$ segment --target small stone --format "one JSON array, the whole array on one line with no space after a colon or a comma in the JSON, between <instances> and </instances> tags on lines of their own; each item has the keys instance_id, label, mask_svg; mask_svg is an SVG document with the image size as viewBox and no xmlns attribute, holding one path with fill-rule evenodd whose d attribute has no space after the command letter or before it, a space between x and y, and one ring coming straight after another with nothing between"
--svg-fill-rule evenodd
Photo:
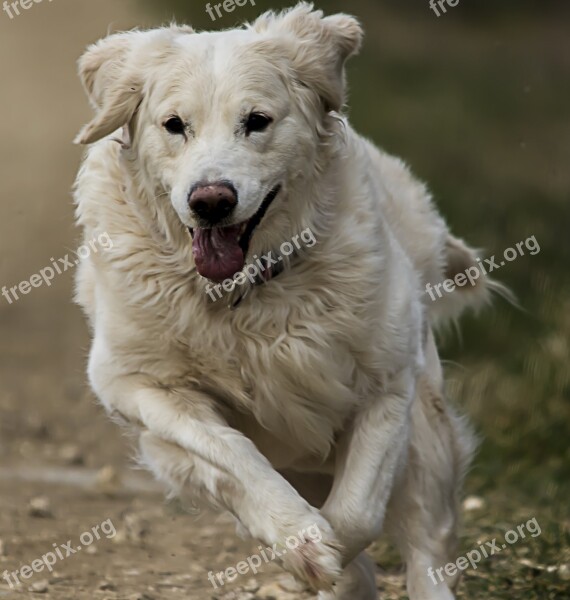
<instances>
[{"instance_id":1,"label":"small stone","mask_svg":"<svg viewBox=\"0 0 570 600\"><path fill-rule=\"evenodd\" d=\"M543 565L535 562L531 560L522 558L524 559L519 559L519 563L528 568L532 569L535 573L536 574L538 574L546 569L546 566Z\"/></svg>"},{"instance_id":2,"label":"small stone","mask_svg":"<svg viewBox=\"0 0 570 600\"><path fill-rule=\"evenodd\" d=\"M49 585L47 580L40 580L40 581L34 583L27 589L31 592L36 593L45 593L48 591Z\"/></svg>"},{"instance_id":3,"label":"small stone","mask_svg":"<svg viewBox=\"0 0 570 600\"><path fill-rule=\"evenodd\" d=\"M42 440L47 440L50 436L50 432L48 426L40 418L32 417L29 422L29 426L31 435L36 438Z\"/></svg>"},{"instance_id":4,"label":"small stone","mask_svg":"<svg viewBox=\"0 0 570 600\"><path fill-rule=\"evenodd\" d=\"M53 514L51 509L50 502L48 498L43 496L39 496L34 498L30 500L28 507L28 514L33 517L40 518L52 518Z\"/></svg>"},{"instance_id":5,"label":"small stone","mask_svg":"<svg viewBox=\"0 0 570 600\"><path fill-rule=\"evenodd\" d=\"M90 545L85 548L85 553L90 555L94 555L98 553L97 549L95 545Z\"/></svg>"},{"instance_id":6,"label":"small stone","mask_svg":"<svg viewBox=\"0 0 570 600\"><path fill-rule=\"evenodd\" d=\"M60 448L59 453L59 458L65 463L69 465L75 465L75 466L84 464L84 458L80 450L76 445L70 444L66 444Z\"/></svg>"},{"instance_id":7,"label":"small stone","mask_svg":"<svg viewBox=\"0 0 570 600\"><path fill-rule=\"evenodd\" d=\"M468 496L463 503L463 509L468 512L483 509L485 506L485 502L483 498L476 496Z\"/></svg>"},{"instance_id":8,"label":"small stone","mask_svg":"<svg viewBox=\"0 0 570 600\"><path fill-rule=\"evenodd\" d=\"M143 593L136 593L129 596L129 600L153 600L155 599L151 596L147 594Z\"/></svg>"},{"instance_id":9,"label":"small stone","mask_svg":"<svg viewBox=\"0 0 570 600\"><path fill-rule=\"evenodd\" d=\"M220 532L218 527L210 526L206 526L201 529L199 533L199 537L206 538L212 538L216 539L219 536Z\"/></svg>"},{"instance_id":10,"label":"small stone","mask_svg":"<svg viewBox=\"0 0 570 600\"><path fill-rule=\"evenodd\" d=\"M124 528L121 528L117 529L116 535L111 538L112 543L115 544L123 544L128 541L127 540L127 533L125 529Z\"/></svg>"},{"instance_id":11,"label":"small stone","mask_svg":"<svg viewBox=\"0 0 570 600\"><path fill-rule=\"evenodd\" d=\"M124 518L125 527L127 538L132 541L139 542L149 533L150 526L148 521L136 513L127 513Z\"/></svg>"},{"instance_id":12,"label":"small stone","mask_svg":"<svg viewBox=\"0 0 570 600\"><path fill-rule=\"evenodd\" d=\"M156 583L156 587L159 588L164 589L179 590L184 588L178 583L171 580L163 580Z\"/></svg>"},{"instance_id":13,"label":"small stone","mask_svg":"<svg viewBox=\"0 0 570 600\"><path fill-rule=\"evenodd\" d=\"M245 582L243 589L245 592L249 592L254 593L258 591L260 587L260 584L254 579L252 578Z\"/></svg>"},{"instance_id":14,"label":"small stone","mask_svg":"<svg viewBox=\"0 0 570 600\"><path fill-rule=\"evenodd\" d=\"M113 466L107 465L100 469L96 476L96 480L95 485L98 490L104 493L115 493L121 486L121 478L119 473Z\"/></svg>"},{"instance_id":15,"label":"small stone","mask_svg":"<svg viewBox=\"0 0 570 600\"><path fill-rule=\"evenodd\" d=\"M112 591L116 590L116 586L112 583L107 581L103 581L99 584L98 589L102 591Z\"/></svg>"},{"instance_id":16,"label":"small stone","mask_svg":"<svg viewBox=\"0 0 570 600\"><path fill-rule=\"evenodd\" d=\"M570 579L570 564L566 563L567 564L563 564L558 567L558 575L561 579L565 581L569 581Z\"/></svg>"}]
</instances>

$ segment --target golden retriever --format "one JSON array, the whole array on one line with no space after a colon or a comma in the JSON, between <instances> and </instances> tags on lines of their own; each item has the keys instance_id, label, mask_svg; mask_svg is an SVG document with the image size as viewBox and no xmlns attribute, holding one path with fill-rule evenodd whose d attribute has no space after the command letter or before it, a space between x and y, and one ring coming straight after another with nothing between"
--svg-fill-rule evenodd
<instances>
[{"instance_id":1,"label":"golden retriever","mask_svg":"<svg viewBox=\"0 0 570 600\"><path fill-rule=\"evenodd\" d=\"M80 77L96 113L76 138L80 144L91 144L76 183L77 217L87 239L105 231L114 242L110 252L93 254L78 267L77 295L94 333L88 369L90 383L108 413L139 431L141 460L177 494L190 493L235 516L241 530L271 546L308 527L318 527L322 541L306 540L283 557L282 565L323 598L376 599L373 567L364 550L385 530L394 535L407 564L408 593L412 600L452 599L457 575L435 586L426 571L456 558L457 494L473 446L468 430L445 403L442 372L433 334L434 325L486 300L490 284L482 279L433 303L423 289L475 263L476 254L451 234L427 192L401 161L382 152L354 131L341 112L345 101L345 62L360 49L363 33L358 20L343 14L327 16L304 3L281 13L268 12L239 30L196 33L187 25L114 34L89 47L80 61Z\"/></svg>"}]
</instances>

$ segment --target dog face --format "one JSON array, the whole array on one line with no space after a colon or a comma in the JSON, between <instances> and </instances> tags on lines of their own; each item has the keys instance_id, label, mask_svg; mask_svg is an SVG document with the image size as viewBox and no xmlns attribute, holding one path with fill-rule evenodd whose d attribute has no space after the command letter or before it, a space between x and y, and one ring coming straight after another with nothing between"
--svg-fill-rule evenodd
<instances>
[{"instance_id":1,"label":"dog face","mask_svg":"<svg viewBox=\"0 0 570 600\"><path fill-rule=\"evenodd\" d=\"M270 60L259 60L264 51L263 44L251 43L251 33L234 31L233 34L189 35L179 39L180 51L172 58L167 81L161 74L155 83L154 92L140 112L139 127L134 136L138 141L139 155L149 174L160 175L155 187L167 191L178 217L192 232L194 257L199 273L212 280L222 281L242 269L252 236L291 174L304 167L298 156L299 144L311 149L311 136L282 75L284 66L277 56Z\"/></svg>"},{"instance_id":2,"label":"dog face","mask_svg":"<svg viewBox=\"0 0 570 600\"><path fill-rule=\"evenodd\" d=\"M253 234L269 220L265 213L288 211L286 195L293 182L307 178L314 166L328 114L340 110L344 100L344 63L359 47L362 33L355 19L342 15L326 18L305 3L283 14L263 14L251 27L227 32L195 33L189 28L173 28L113 35L90 48L80 61L80 75L98 114L77 136L80 143L91 143L123 126L129 137L125 144L153 197L167 195L179 219L192 232L194 257L198 271L207 278L221 282L243 268Z\"/></svg>"}]
</instances>

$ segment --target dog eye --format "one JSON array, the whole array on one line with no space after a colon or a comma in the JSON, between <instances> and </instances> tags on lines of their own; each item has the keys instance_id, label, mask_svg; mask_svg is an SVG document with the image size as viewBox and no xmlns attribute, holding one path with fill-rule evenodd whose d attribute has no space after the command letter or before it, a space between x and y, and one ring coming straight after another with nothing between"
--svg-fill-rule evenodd
<instances>
[{"instance_id":1,"label":"dog eye","mask_svg":"<svg viewBox=\"0 0 570 600\"><path fill-rule=\"evenodd\" d=\"M251 113L245 122L246 134L265 130L272 122L274 120L270 117L262 113Z\"/></svg>"},{"instance_id":2,"label":"dog eye","mask_svg":"<svg viewBox=\"0 0 570 600\"><path fill-rule=\"evenodd\" d=\"M185 133L185 125L183 121L178 117L174 116L167 119L163 124L163 125L168 132L172 134L180 135Z\"/></svg>"}]
</instances>

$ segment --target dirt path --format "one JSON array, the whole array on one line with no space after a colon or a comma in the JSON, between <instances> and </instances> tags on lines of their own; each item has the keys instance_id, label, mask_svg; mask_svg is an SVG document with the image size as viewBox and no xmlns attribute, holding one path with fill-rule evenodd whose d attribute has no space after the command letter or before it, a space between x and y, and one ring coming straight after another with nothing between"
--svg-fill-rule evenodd
<instances>
[{"instance_id":1,"label":"dirt path","mask_svg":"<svg viewBox=\"0 0 570 600\"><path fill-rule=\"evenodd\" d=\"M275 584L280 576L276 567L265 566L262 576L245 575L229 587L218 585L217 591L208 580L208 571L219 572L243 560L255 551L255 545L237 541L227 519L217 519L207 513L197 516L182 513L176 506L164 504L160 493L149 491L147 478L130 478L128 487L114 484L107 468L103 473L106 483L97 482L96 473L81 469L44 467L41 471L51 479L52 483L18 481L23 471L0 470L1 499L0 506L0 528L2 539L1 569L19 570L20 586L14 576L0 583L0 598L51 598L59 600L126 599L173 599L240 598L244 600L278 598L288 599L309 597L302 594L290 595ZM48 573L45 563L49 563L53 571ZM32 573L29 564L38 572Z\"/></svg>"}]
</instances>

